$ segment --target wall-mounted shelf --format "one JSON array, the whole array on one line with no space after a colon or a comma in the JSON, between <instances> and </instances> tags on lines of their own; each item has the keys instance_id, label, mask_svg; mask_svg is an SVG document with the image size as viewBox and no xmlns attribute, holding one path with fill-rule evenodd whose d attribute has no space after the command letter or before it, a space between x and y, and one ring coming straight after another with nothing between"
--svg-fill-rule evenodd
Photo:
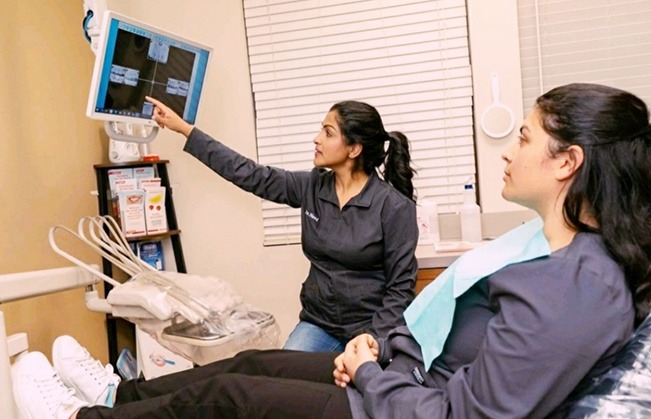
<instances>
[{"instance_id":1,"label":"wall-mounted shelf","mask_svg":"<svg viewBox=\"0 0 651 419\"><path fill-rule=\"evenodd\" d=\"M152 162L135 162L115 164L100 164L94 165L97 183L99 215L113 215L109 177L109 171L113 169L147 167L154 167L155 176L161 178L161 186L166 187L165 206L169 231L161 234L149 235L127 238L130 243L157 240L163 241L167 240L171 242L176 270L182 273L187 273L180 235L181 231L178 227L173 198L173 191L170 184L167 168L168 160L160 160ZM107 315L107 325L109 362L115 366L119 355L117 322L124 320ZM110 261L102 259L102 270L106 275L114 277L113 265ZM105 284L105 296L112 288L109 284Z\"/></svg>"}]
</instances>

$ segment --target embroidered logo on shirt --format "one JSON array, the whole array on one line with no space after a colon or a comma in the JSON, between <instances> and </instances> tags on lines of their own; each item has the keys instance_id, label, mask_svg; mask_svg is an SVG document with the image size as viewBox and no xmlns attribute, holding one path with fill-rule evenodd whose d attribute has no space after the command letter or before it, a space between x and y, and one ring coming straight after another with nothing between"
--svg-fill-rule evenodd
<instances>
[{"instance_id":1,"label":"embroidered logo on shirt","mask_svg":"<svg viewBox=\"0 0 651 419\"><path fill-rule=\"evenodd\" d=\"M418 383L422 385L425 381L418 367L415 367L412 372L412 373L417 381L418 381Z\"/></svg>"},{"instance_id":2,"label":"embroidered logo on shirt","mask_svg":"<svg viewBox=\"0 0 651 419\"><path fill-rule=\"evenodd\" d=\"M319 221L319 217L315 216L313 213L306 209L305 211L305 215L313 220L317 222Z\"/></svg>"}]
</instances>

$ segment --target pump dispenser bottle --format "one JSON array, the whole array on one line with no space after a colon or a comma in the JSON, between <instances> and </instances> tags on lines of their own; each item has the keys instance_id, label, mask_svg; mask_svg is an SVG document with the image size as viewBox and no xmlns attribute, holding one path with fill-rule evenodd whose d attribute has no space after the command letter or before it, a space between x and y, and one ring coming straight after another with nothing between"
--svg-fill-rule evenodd
<instances>
[{"instance_id":1,"label":"pump dispenser bottle","mask_svg":"<svg viewBox=\"0 0 651 419\"><path fill-rule=\"evenodd\" d=\"M469 181L464 185L463 198L463 204L460 211L461 233L461 240L465 242L472 242L474 243L482 241L481 223L480 208L476 201L475 191L472 183Z\"/></svg>"}]
</instances>

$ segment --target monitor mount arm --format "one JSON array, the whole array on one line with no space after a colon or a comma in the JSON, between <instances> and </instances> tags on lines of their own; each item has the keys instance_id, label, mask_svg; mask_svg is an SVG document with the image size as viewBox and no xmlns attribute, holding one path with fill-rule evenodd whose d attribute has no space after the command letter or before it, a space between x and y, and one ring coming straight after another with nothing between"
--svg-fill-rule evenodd
<instances>
[{"instance_id":1,"label":"monitor mount arm","mask_svg":"<svg viewBox=\"0 0 651 419\"><path fill-rule=\"evenodd\" d=\"M119 123L112 121L106 121L104 125L105 132L111 140L109 153L109 157L112 162L121 162L138 160L140 156L135 143L146 144L152 141L156 136L158 132L158 127L154 126L149 129L143 125L137 130L130 124L123 124L122 128ZM102 16L107 9L105 0L85 0L83 5L85 14L82 24L83 33L85 37L90 44L92 52L96 55L99 45L99 37L101 32ZM121 143L113 143L118 140Z\"/></svg>"},{"instance_id":2,"label":"monitor mount arm","mask_svg":"<svg viewBox=\"0 0 651 419\"><path fill-rule=\"evenodd\" d=\"M84 8L85 16L82 23L82 28L84 32L84 36L91 45L91 49L95 55L98 49L99 37L101 31L102 17L104 13L107 9L105 0L84 0Z\"/></svg>"}]
</instances>

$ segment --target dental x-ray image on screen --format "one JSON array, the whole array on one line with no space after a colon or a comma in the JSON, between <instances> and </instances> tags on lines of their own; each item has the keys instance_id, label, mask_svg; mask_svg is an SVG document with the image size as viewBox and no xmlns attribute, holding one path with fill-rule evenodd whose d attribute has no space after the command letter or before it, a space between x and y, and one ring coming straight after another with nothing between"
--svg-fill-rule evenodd
<instances>
[{"instance_id":1,"label":"dental x-ray image on screen","mask_svg":"<svg viewBox=\"0 0 651 419\"><path fill-rule=\"evenodd\" d=\"M91 87L87 112L90 118L153 125L151 118L154 106L145 100L145 96L151 96L164 102L187 121L191 123L195 122L199 101L209 59L212 49L206 46L112 12L106 12Z\"/></svg>"}]
</instances>

